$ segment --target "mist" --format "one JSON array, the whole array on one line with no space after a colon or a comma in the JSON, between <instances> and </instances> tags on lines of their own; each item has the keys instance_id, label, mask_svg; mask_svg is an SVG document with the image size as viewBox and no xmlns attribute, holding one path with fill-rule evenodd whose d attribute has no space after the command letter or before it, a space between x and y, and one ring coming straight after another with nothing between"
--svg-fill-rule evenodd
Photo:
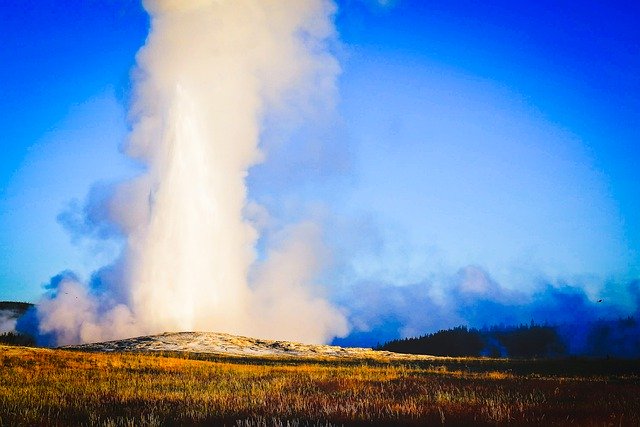
<instances>
[{"instance_id":1,"label":"mist","mask_svg":"<svg viewBox=\"0 0 640 427\"><path fill-rule=\"evenodd\" d=\"M62 214L59 219L80 234L121 241L122 253L114 263L97 271L87 281L67 272L53 278L45 298L37 304L38 334L50 344L57 345L105 340L169 331L213 331L319 343L349 332L345 314L327 300L317 276L326 253L320 233L312 223L286 224L278 241L259 258L256 247L261 227L251 212L262 208L249 200L246 182L250 167L266 159L259 146L265 117L272 115L294 122L308 121L315 112L331 108L339 65L329 49L336 32L333 25L334 3L323 0L262 1L148 0L143 3L151 18L149 37L138 53L129 113L132 130L124 152L139 163L143 172L131 180L111 186L95 186L81 212Z\"/></svg>"},{"instance_id":2,"label":"mist","mask_svg":"<svg viewBox=\"0 0 640 427\"><path fill-rule=\"evenodd\" d=\"M8 332L11 332L15 330L17 320L14 312L9 310L0 310L0 334Z\"/></svg>"},{"instance_id":3,"label":"mist","mask_svg":"<svg viewBox=\"0 0 640 427\"><path fill-rule=\"evenodd\" d=\"M421 281L404 285L382 282L364 281L356 284L353 293L360 296L351 306L350 319L353 328L348 336L334 341L338 345L373 346L400 338L409 338L461 326L482 329L509 330L520 325L544 325L554 329L566 347L566 354L596 356L640 357L640 283L636 280L627 283L607 282L596 295L587 295L585 279L561 280L538 277L530 289L515 290L494 280L489 272L477 265L468 265L451 274L439 274Z\"/></svg>"}]
</instances>

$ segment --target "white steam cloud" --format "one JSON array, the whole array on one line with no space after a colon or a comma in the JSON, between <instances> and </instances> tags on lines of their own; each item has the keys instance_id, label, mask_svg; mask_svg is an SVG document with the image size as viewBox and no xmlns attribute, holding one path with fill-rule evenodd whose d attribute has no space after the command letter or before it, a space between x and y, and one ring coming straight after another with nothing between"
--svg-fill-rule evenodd
<instances>
[{"instance_id":1,"label":"white steam cloud","mask_svg":"<svg viewBox=\"0 0 640 427\"><path fill-rule=\"evenodd\" d=\"M335 5L327 0L148 0L143 2L151 17L151 28L145 46L138 52L134 101L131 108L133 128L126 154L140 160L146 167L144 174L117 187L104 208L126 238L124 253L97 291L71 277L61 280L52 295L39 304L40 333L53 335L57 344L94 341L166 331L191 330L219 331L309 342L324 342L348 332L346 317L326 300L314 282L325 255L319 228L311 223L296 224L283 231L275 246L267 251L265 260L257 261L256 246L259 232L243 213L256 207L248 201L245 181L250 167L262 159L259 143L262 122L267 111L308 112L333 99L338 66L327 46L336 35L332 21Z\"/></svg>"},{"instance_id":2,"label":"white steam cloud","mask_svg":"<svg viewBox=\"0 0 640 427\"><path fill-rule=\"evenodd\" d=\"M9 310L0 310L0 335L9 332L14 332L17 321L17 317L13 311Z\"/></svg>"}]
</instances>

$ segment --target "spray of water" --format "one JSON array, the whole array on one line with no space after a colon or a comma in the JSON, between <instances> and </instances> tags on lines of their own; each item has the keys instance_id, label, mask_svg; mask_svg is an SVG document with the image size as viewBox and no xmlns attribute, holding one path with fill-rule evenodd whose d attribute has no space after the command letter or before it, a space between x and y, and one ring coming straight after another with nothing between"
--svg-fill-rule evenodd
<instances>
[{"instance_id":1,"label":"spray of water","mask_svg":"<svg viewBox=\"0 0 640 427\"><path fill-rule=\"evenodd\" d=\"M70 277L61 278L53 293L39 304L40 333L56 337L56 344L102 340L165 331L190 330L211 330L321 343L348 331L344 315L319 295L313 283L323 249L318 227L311 223L292 225L263 261L256 263L257 229L242 215L248 203L245 180L250 167L263 159L259 146L262 119L268 111L313 110L304 106L332 97L339 67L327 48L335 32L332 21L335 6L328 0L147 0L143 2L151 17L151 29L145 45L138 53L134 97L130 113L134 125L126 153L144 163L146 173L117 187L104 209L126 238L125 251L98 293Z\"/></svg>"}]
</instances>

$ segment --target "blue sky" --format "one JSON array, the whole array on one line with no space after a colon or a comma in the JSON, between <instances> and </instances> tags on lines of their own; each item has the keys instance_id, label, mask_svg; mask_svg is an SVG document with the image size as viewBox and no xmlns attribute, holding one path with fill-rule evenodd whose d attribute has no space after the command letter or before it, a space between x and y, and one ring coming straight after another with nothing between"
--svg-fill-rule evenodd
<instances>
[{"instance_id":1,"label":"blue sky","mask_svg":"<svg viewBox=\"0 0 640 427\"><path fill-rule=\"evenodd\" d=\"M309 214L320 218L334 253L334 265L326 276L339 294L358 283L377 282L399 287L437 281L467 266L478 266L503 287L517 291L534 287L541 281L577 285L593 298L640 276L640 50L640 6L634 2L394 1L387 5L374 1L340 0L336 23L341 44L335 48L342 67L337 119L320 129L302 128L286 146L266 146L268 161L253 170L249 178L251 196L267 206L283 223ZM135 53L145 41L149 19L136 1L99 1L7 0L0 6L0 96L1 150L0 161L0 299L36 301L49 277L68 268L86 276L113 257L118 248L70 238L57 219L59 214L82 201L93 184L118 180L135 173L135 166L118 151L127 134L126 108ZM624 306L625 293L610 292Z\"/></svg>"},{"instance_id":2,"label":"blue sky","mask_svg":"<svg viewBox=\"0 0 640 427\"><path fill-rule=\"evenodd\" d=\"M126 159L119 155L118 148L126 134L126 124L123 104L129 84L129 71L135 62L135 53L144 42L149 21L138 2L107 2L9 1L0 6L0 31L3 47L0 51L0 91L3 101L0 105L3 134L0 161L0 282L2 299L36 300L52 271L70 268L87 272L98 264L86 250L71 244L69 237L57 222L56 217L74 197L81 200L95 181L114 179L127 172Z\"/></svg>"}]
</instances>

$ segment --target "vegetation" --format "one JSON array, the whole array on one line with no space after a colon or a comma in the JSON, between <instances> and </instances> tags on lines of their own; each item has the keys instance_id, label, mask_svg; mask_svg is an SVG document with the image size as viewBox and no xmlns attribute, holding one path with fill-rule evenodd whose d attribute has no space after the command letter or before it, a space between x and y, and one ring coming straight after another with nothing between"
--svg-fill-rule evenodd
<instances>
[{"instance_id":1,"label":"vegetation","mask_svg":"<svg viewBox=\"0 0 640 427\"><path fill-rule=\"evenodd\" d=\"M389 341L376 349L409 354L426 354L442 356L482 356L522 358L541 358L574 356L630 358L640 358L640 323L632 316L615 320L600 320L574 324L544 325L536 325L504 326L479 329L468 329L462 326L414 338L401 339Z\"/></svg>"},{"instance_id":2,"label":"vegetation","mask_svg":"<svg viewBox=\"0 0 640 427\"><path fill-rule=\"evenodd\" d=\"M544 361L493 359L452 358L390 363L382 358L344 364L336 359L287 361L271 358L256 359L213 356L204 354L96 353L0 346L0 426L61 425L105 425L112 426L147 425L226 425L230 426L287 425L418 425L519 424L640 425L640 361L549 360Z\"/></svg>"},{"instance_id":3,"label":"vegetation","mask_svg":"<svg viewBox=\"0 0 640 427\"><path fill-rule=\"evenodd\" d=\"M546 357L554 357L567 355L566 346L554 327L531 324L508 328L471 329L461 326L451 329L443 330L416 338L409 338L390 341L376 349L411 354L427 354L439 356L452 356L456 357L465 356L490 356L495 357L506 356L523 358Z\"/></svg>"},{"instance_id":4,"label":"vegetation","mask_svg":"<svg viewBox=\"0 0 640 427\"><path fill-rule=\"evenodd\" d=\"M486 346L486 342L479 330L473 329L468 329L464 326L460 326L455 328L447 330L443 330L416 338L410 338L394 340L378 347L377 349L410 354L420 354L440 356L451 356L455 357L464 356L480 356L482 351Z\"/></svg>"},{"instance_id":5,"label":"vegetation","mask_svg":"<svg viewBox=\"0 0 640 427\"><path fill-rule=\"evenodd\" d=\"M29 308L33 307L33 304L25 302L5 301L0 301L0 311L6 310L10 310L15 312L19 315L24 314Z\"/></svg>"},{"instance_id":6,"label":"vegetation","mask_svg":"<svg viewBox=\"0 0 640 427\"><path fill-rule=\"evenodd\" d=\"M0 335L0 344L12 345L25 346L35 346L35 340L32 336L15 332L7 332Z\"/></svg>"}]
</instances>

